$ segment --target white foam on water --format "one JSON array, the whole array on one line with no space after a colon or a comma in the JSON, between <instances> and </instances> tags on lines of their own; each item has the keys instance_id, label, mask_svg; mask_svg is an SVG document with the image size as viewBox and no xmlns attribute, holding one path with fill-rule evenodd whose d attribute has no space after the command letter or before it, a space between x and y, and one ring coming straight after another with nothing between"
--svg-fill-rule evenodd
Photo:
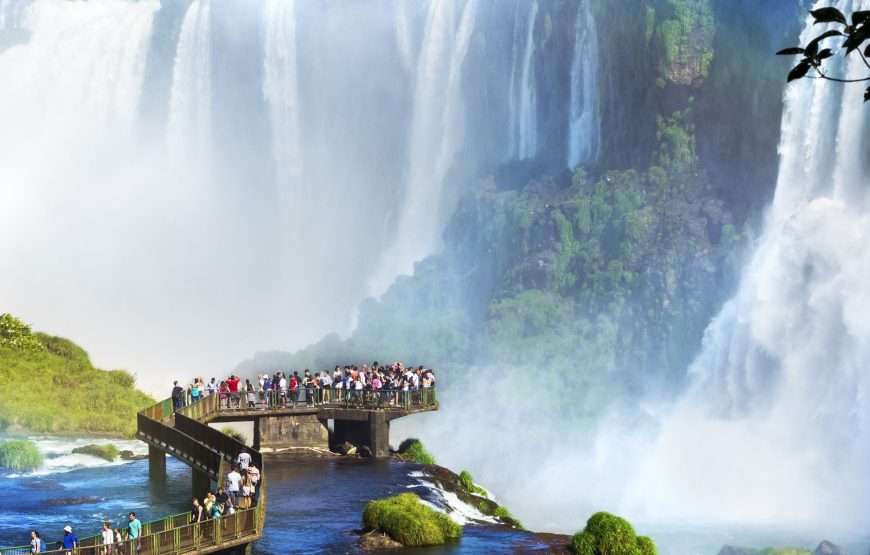
<instances>
[{"instance_id":1,"label":"white foam on water","mask_svg":"<svg viewBox=\"0 0 870 555\"><path fill-rule=\"evenodd\" d=\"M53 475L81 469L124 465L134 461L125 460L118 458L115 462L110 462L95 456L72 453L73 449L87 445L114 445L120 451L130 451L137 455L147 455L147 446L142 442L135 440L118 440L103 438L71 438L34 436L27 438L36 444L37 448L44 457L43 466L31 472L19 472L7 474L6 478L14 478Z\"/></svg>"}]
</instances>

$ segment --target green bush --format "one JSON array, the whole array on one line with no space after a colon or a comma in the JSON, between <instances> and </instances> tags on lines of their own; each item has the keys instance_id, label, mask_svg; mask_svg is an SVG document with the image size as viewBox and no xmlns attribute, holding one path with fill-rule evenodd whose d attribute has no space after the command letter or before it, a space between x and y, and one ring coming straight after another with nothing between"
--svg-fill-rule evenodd
<instances>
[{"instance_id":1,"label":"green bush","mask_svg":"<svg viewBox=\"0 0 870 555\"><path fill-rule=\"evenodd\" d=\"M74 448L72 453L89 455L103 459L109 462L114 462L119 457L120 453L118 449L113 445L109 444L103 445L90 444L82 447Z\"/></svg>"},{"instance_id":2,"label":"green bush","mask_svg":"<svg viewBox=\"0 0 870 555\"><path fill-rule=\"evenodd\" d=\"M432 465L436 464L435 458L429 453L418 439L411 438L403 441L399 448L398 452L406 459L420 464L425 464Z\"/></svg>"},{"instance_id":3,"label":"green bush","mask_svg":"<svg viewBox=\"0 0 870 555\"><path fill-rule=\"evenodd\" d=\"M24 440L9 440L0 442L0 467L3 467L14 470L22 470L27 471L37 469L42 465L43 459L42 455L32 441Z\"/></svg>"},{"instance_id":4,"label":"green bush","mask_svg":"<svg viewBox=\"0 0 870 555\"><path fill-rule=\"evenodd\" d=\"M599 512L590 517L584 530L575 534L572 538L570 546L572 551L579 555L657 555L657 549L653 541L647 537L638 537L630 523L621 517L604 512Z\"/></svg>"},{"instance_id":5,"label":"green bush","mask_svg":"<svg viewBox=\"0 0 870 555\"><path fill-rule=\"evenodd\" d=\"M220 429L221 433L230 437L243 444L247 444L247 440L246 436L242 433L230 427L224 427Z\"/></svg>"},{"instance_id":6,"label":"green bush","mask_svg":"<svg viewBox=\"0 0 870 555\"><path fill-rule=\"evenodd\" d=\"M405 546L415 546L438 545L457 540L462 536L462 528L447 516L423 504L417 495L412 493L406 493L379 500L370 501L364 509L363 518L365 528L382 531Z\"/></svg>"},{"instance_id":7,"label":"green bush","mask_svg":"<svg viewBox=\"0 0 870 555\"><path fill-rule=\"evenodd\" d=\"M0 347L5 347L21 351L39 351L45 348L36 336L31 331L30 327L19 319L8 313L2 313L0 316Z\"/></svg>"}]
</instances>

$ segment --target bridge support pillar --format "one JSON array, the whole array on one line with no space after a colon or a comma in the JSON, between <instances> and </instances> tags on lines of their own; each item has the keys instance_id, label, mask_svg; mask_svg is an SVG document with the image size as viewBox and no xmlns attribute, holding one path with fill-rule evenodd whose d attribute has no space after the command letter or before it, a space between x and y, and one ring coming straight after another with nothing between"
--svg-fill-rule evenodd
<instances>
[{"instance_id":1,"label":"bridge support pillar","mask_svg":"<svg viewBox=\"0 0 870 555\"><path fill-rule=\"evenodd\" d=\"M211 480L209 475L195 469L191 469L192 475L192 495L199 499L203 499L211 488Z\"/></svg>"},{"instance_id":2,"label":"bridge support pillar","mask_svg":"<svg viewBox=\"0 0 870 555\"><path fill-rule=\"evenodd\" d=\"M153 480L159 480L164 481L166 478L166 452L149 445L148 449L149 471L149 478Z\"/></svg>"},{"instance_id":3,"label":"bridge support pillar","mask_svg":"<svg viewBox=\"0 0 870 555\"><path fill-rule=\"evenodd\" d=\"M256 418L253 424L253 437L252 448L256 451L260 451L261 445L261 428L260 426L261 418Z\"/></svg>"},{"instance_id":4,"label":"bridge support pillar","mask_svg":"<svg viewBox=\"0 0 870 555\"><path fill-rule=\"evenodd\" d=\"M368 421L346 420L335 420L331 444L334 447L346 442L359 446L368 446L374 457L381 458L390 456L389 445L389 423L384 412L380 411L373 411L368 414Z\"/></svg>"},{"instance_id":5,"label":"bridge support pillar","mask_svg":"<svg viewBox=\"0 0 870 555\"><path fill-rule=\"evenodd\" d=\"M300 415L274 416L261 416L256 426L255 437L255 444L259 440L261 449L257 449L264 452L275 452L295 448L310 448L329 449L329 433L324 421L320 420L317 414L302 414Z\"/></svg>"}]
</instances>

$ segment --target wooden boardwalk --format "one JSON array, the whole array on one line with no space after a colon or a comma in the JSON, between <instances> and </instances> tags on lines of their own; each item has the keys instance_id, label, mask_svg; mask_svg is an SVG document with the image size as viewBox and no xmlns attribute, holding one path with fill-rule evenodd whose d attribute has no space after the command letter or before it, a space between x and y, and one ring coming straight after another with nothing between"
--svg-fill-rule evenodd
<instances>
[{"instance_id":1,"label":"wooden boardwalk","mask_svg":"<svg viewBox=\"0 0 870 555\"><path fill-rule=\"evenodd\" d=\"M292 403L283 398L249 407L244 399L238 407L229 406L216 396L210 396L174 412L171 399L167 399L143 410L137 416L137 438L148 444L151 472L165 471L165 454L169 454L188 465L193 471L194 494L201 498L212 482L222 484L239 452L246 450L261 473L257 506L215 519L191 524L189 512L143 523L141 538L110 546L102 545L100 535L82 538L77 550L65 550L57 543L44 544L42 553L61 555L203 555L216 553L226 555L249 553L251 544L262 537L267 505L265 482L266 474L261 453L209 426L209 422L228 422L267 417L310 416L321 419L332 419L350 424L376 421L386 423L397 418L422 412L439 410L434 388L415 392L345 392L345 396L323 394L317 403ZM28 546L0 548L0 555L29 555L32 549Z\"/></svg>"}]
</instances>

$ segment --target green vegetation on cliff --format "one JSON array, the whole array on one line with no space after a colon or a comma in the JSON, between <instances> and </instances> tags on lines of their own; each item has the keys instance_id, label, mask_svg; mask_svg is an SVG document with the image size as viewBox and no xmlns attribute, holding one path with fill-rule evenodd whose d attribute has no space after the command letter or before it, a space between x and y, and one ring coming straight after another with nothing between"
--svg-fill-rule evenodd
<instances>
[{"instance_id":1,"label":"green vegetation on cliff","mask_svg":"<svg viewBox=\"0 0 870 555\"><path fill-rule=\"evenodd\" d=\"M410 438L403 441L400 445L397 452L403 459L420 464L434 465L436 462L434 456L428 452L420 440L414 438Z\"/></svg>"},{"instance_id":2,"label":"green vegetation on cliff","mask_svg":"<svg viewBox=\"0 0 870 555\"><path fill-rule=\"evenodd\" d=\"M590 517L583 531L579 532L572 537L570 547L573 552L578 555L657 555L657 549L654 542L650 538L643 536L638 537L630 523L623 518L604 512L599 512Z\"/></svg>"},{"instance_id":3,"label":"green vegetation on cliff","mask_svg":"<svg viewBox=\"0 0 870 555\"><path fill-rule=\"evenodd\" d=\"M383 532L405 546L415 546L438 545L457 540L462 536L462 528L447 516L423 504L415 493L405 493L380 500L369 501L364 510L363 519L366 528Z\"/></svg>"},{"instance_id":4,"label":"green vegetation on cliff","mask_svg":"<svg viewBox=\"0 0 870 555\"><path fill-rule=\"evenodd\" d=\"M15 427L34 432L59 433L86 432L132 436L135 432L137 411L153 403L153 399L136 389L133 376L122 370L106 371L93 367L87 353L81 348L67 339L32 332L28 326L9 314L2 314L0 318L0 388L5 392L3 401L0 405L0 428Z\"/></svg>"},{"instance_id":5,"label":"green vegetation on cliff","mask_svg":"<svg viewBox=\"0 0 870 555\"><path fill-rule=\"evenodd\" d=\"M42 455L33 442L26 440L9 440L0 442L0 467L6 468L19 471L27 471L36 469L41 466L43 459Z\"/></svg>"}]
</instances>

